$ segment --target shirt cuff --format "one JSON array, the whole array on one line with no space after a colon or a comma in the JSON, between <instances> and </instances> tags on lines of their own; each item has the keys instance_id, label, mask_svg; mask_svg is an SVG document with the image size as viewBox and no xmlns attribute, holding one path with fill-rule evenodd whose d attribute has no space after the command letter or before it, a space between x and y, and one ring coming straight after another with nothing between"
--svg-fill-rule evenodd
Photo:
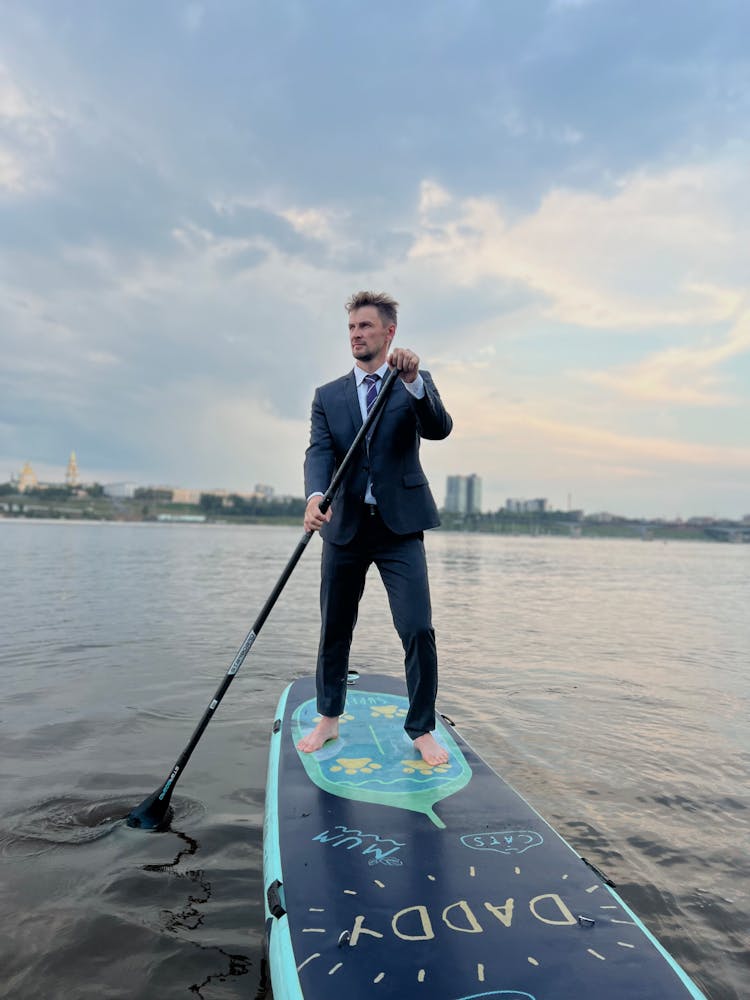
<instances>
[{"instance_id":1,"label":"shirt cuff","mask_svg":"<svg viewBox=\"0 0 750 1000\"><path fill-rule=\"evenodd\" d=\"M306 500L307 504L312 498L316 496L321 496L322 498L325 494L323 492L319 491L314 491L308 496L307 496Z\"/></svg>"},{"instance_id":2,"label":"shirt cuff","mask_svg":"<svg viewBox=\"0 0 750 1000\"><path fill-rule=\"evenodd\" d=\"M424 381L421 373L417 373L417 377L412 383L402 382L406 390L413 396L418 399L424 398L425 394Z\"/></svg>"}]
</instances>

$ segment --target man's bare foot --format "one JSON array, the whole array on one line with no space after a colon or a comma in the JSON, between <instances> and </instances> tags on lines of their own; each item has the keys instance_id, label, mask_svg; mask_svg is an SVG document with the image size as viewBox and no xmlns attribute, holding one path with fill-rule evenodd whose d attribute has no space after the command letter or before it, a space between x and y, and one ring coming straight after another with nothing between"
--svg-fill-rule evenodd
<instances>
[{"instance_id":1,"label":"man's bare foot","mask_svg":"<svg viewBox=\"0 0 750 1000\"><path fill-rule=\"evenodd\" d=\"M297 748L306 753L314 752L321 749L325 743L338 737L338 717L327 717L323 716L312 731L302 738L297 744Z\"/></svg>"},{"instance_id":2,"label":"man's bare foot","mask_svg":"<svg viewBox=\"0 0 750 1000\"><path fill-rule=\"evenodd\" d=\"M413 740L413 745L419 752L426 763L434 766L447 763L449 759L449 753L436 740L430 731Z\"/></svg>"}]
</instances>

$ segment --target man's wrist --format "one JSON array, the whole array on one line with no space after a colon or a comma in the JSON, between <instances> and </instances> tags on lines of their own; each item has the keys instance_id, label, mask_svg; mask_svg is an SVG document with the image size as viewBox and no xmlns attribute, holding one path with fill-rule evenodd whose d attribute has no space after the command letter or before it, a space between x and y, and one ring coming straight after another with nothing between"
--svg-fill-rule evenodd
<instances>
[{"instance_id":1,"label":"man's wrist","mask_svg":"<svg viewBox=\"0 0 750 1000\"><path fill-rule=\"evenodd\" d=\"M416 378L411 382L402 381L403 384L407 391L413 396L418 399L424 398L425 393L424 380L421 374L418 371Z\"/></svg>"}]
</instances>

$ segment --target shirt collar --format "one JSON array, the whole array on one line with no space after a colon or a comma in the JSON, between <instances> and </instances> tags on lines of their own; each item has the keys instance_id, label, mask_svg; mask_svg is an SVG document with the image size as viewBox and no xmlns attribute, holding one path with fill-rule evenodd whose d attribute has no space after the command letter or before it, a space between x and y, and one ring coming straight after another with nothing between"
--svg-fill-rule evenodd
<instances>
[{"instance_id":1,"label":"shirt collar","mask_svg":"<svg viewBox=\"0 0 750 1000\"><path fill-rule=\"evenodd\" d=\"M360 387L365 377L368 373L355 364L354 367L354 373L357 387ZM378 374L382 380L385 376L388 370L388 366L386 362L372 374Z\"/></svg>"}]
</instances>

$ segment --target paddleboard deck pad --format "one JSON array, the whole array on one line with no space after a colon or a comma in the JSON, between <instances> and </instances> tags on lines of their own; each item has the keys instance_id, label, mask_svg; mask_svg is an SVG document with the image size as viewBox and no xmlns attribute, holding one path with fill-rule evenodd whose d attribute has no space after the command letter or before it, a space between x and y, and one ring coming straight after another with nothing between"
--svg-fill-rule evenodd
<instances>
[{"instance_id":1,"label":"paddleboard deck pad","mask_svg":"<svg viewBox=\"0 0 750 1000\"><path fill-rule=\"evenodd\" d=\"M267 784L264 847L267 946L274 1000L358 1000L371 997L437 1000L673 1000L704 995L611 887L603 875L583 860L512 787L502 780L448 724L440 720L435 735L449 752L449 764L431 767L423 762L402 729L408 703L403 683L391 677L363 674L349 689L339 737L314 754L299 753L295 744L317 721L314 678L298 679L282 694L273 728Z\"/></svg>"}]
</instances>

